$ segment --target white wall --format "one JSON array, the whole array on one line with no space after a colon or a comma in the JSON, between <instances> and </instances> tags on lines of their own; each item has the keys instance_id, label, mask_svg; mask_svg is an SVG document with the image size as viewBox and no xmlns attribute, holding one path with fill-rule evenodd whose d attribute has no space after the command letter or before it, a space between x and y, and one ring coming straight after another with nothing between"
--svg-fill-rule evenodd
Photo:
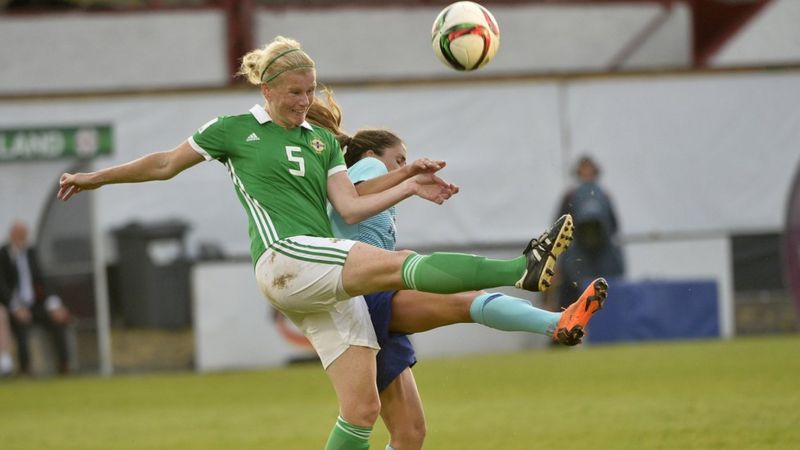
<instances>
[{"instance_id":1,"label":"white wall","mask_svg":"<svg viewBox=\"0 0 800 450\"><path fill-rule=\"evenodd\" d=\"M730 240L725 236L710 236L705 238L657 240L629 243L624 248L626 260L627 278L633 280L687 280L710 279L717 281L720 332L723 337L732 337L734 333L733 282Z\"/></svg>"},{"instance_id":2,"label":"white wall","mask_svg":"<svg viewBox=\"0 0 800 450\"><path fill-rule=\"evenodd\" d=\"M430 28L440 8L384 6L328 9L260 9L254 16L254 43L260 45L281 34L298 38L317 61L322 80L362 80L445 77L544 72L604 71L614 65L627 69L688 67L691 63L691 11L681 2L666 7L658 3L613 3L594 5L519 4L490 6L501 27L501 49L493 63L475 74L457 74L436 61L430 47ZM227 56L225 18L218 9L148 13L80 13L37 15L0 15L0 59L5 62L0 73L0 94L40 93L226 85L230 79ZM767 64L793 64L800 60L800 2L793 0L774 0L712 58L710 65L718 67ZM335 43L330 38L331 30L337 30Z\"/></svg>"},{"instance_id":3,"label":"white wall","mask_svg":"<svg viewBox=\"0 0 800 450\"><path fill-rule=\"evenodd\" d=\"M351 131L361 126L390 126L406 139L411 157L428 156L446 159L451 164L442 174L462 187L462 192L441 208L414 199L399 206L400 246L435 246L508 245L524 241L552 220L559 196L570 181L566 171L577 154L590 151L605 168L602 180L614 197L625 234L639 236L780 230L791 177L800 161L800 72L689 76L600 78L569 82L562 93L557 82L484 83L336 90L347 117L345 127ZM261 100L256 92L232 91L209 94L105 98L101 99L0 102L0 123L10 127L108 122L114 124L116 155L96 161L99 166L124 162L152 151L172 148L215 115L240 113ZM190 250L200 241L217 241L231 254L247 254L246 222L222 165L208 161L165 183L110 186L98 191L101 229L105 231L133 220L150 221L181 217L191 223ZM13 217L34 218L65 166L65 162L0 164L0 230L5 230Z\"/></svg>"},{"instance_id":4,"label":"white wall","mask_svg":"<svg viewBox=\"0 0 800 450\"><path fill-rule=\"evenodd\" d=\"M427 156L447 160L450 166L441 174L461 186L461 192L444 208L419 201L406 202L398 206L399 244L408 246L489 244L500 242L520 242L530 240L531 226L538 229L549 223L555 207L554 202L563 187L560 123L558 113L558 87L556 83L536 83L482 84L447 87L429 87L383 90L341 91L341 99L347 115L345 126L352 131L364 126L381 126L393 128L406 140L411 157ZM535 195L530 204L522 200L528 192ZM542 198L546 207L535 207Z\"/></svg>"},{"instance_id":5,"label":"white wall","mask_svg":"<svg viewBox=\"0 0 800 450\"><path fill-rule=\"evenodd\" d=\"M792 176L800 163L800 72L716 76L656 77L578 81L572 84L569 93L569 116L572 135L570 153L575 154L587 151L597 156L605 171L602 181L610 189L618 206L625 233L634 234L769 230L782 229L785 206Z\"/></svg>"},{"instance_id":6,"label":"white wall","mask_svg":"<svg viewBox=\"0 0 800 450\"><path fill-rule=\"evenodd\" d=\"M773 0L711 59L710 65L718 67L728 67L740 65L785 64L796 64L800 59L800 6L800 2L793 0Z\"/></svg>"},{"instance_id":7,"label":"white wall","mask_svg":"<svg viewBox=\"0 0 800 450\"><path fill-rule=\"evenodd\" d=\"M219 11L113 14L59 14L40 16L0 16L0 59L4 63L0 72L0 94L18 93L63 92L224 85L229 79L227 64L224 17Z\"/></svg>"},{"instance_id":8,"label":"white wall","mask_svg":"<svg viewBox=\"0 0 800 450\"><path fill-rule=\"evenodd\" d=\"M654 20L665 14L668 18L654 35L646 35L640 48L631 55L634 67L686 67L691 63L689 11L684 5L675 5L671 10L656 4L619 4L602 5L491 5L491 10L501 29L501 45L497 57L477 74L513 73L590 70L595 71L607 69L620 53ZM335 9L303 10L264 10L257 15L256 28L256 42L268 42L279 33L298 39L315 59L321 78L330 80L382 78L399 79L410 77L451 76L455 73L440 63L432 53L430 30L440 7L377 7L373 9L344 7ZM337 31L336 45L331 45L330 30Z\"/></svg>"},{"instance_id":9,"label":"white wall","mask_svg":"<svg viewBox=\"0 0 800 450\"><path fill-rule=\"evenodd\" d=\"M282 366L294 358L314 356L310 349L294 346L282 337L272 317L273 309L260 294L254 278L252 264L246 263L208 263L195 266L192 271L193 311L193 329L195 340L195 368L200 371Z\"/></svg>"},{"instance_id":10,"label":"white wall","mask_svg":"<svg viewBox=\"0 0 800 450\"><path fill-rule=\"evenodd\" d=\"M641 41L632 41L633 50L626 58L621 60L621 67L625 69L644 69L658 67L690 67L692 63L692 35L691 30L692 13L686 5L676 2L672 7L661 11L651 19L652 27L643 28L641 32L644 37Z\"/></svg>"},{"instance_id":11,"label":"white wall","mask_svg":"<svg viewBox=\"0 0 800 450\"><path fill-rule=\"evenodd\" d=\"M229 81L225 17L220 9L147 13L75 13L26 16L0 14L0 58L4 63L0 76L0 94L40 93L203 86L225 86ZM496 5L491 8L501 26L501 47L497 58L478 74L591 70L606 70L651 22L664 16L668 19L650 35L646 35L634 52L621 62L622 67L687 67L690 62L689 10L681 4L668 8L653 4L618 4L593 6L517 5ZM322 80L366 80L414 77L469 76L446 68L434 57L430 43L430 31L439 7L378 7L322 9L305 8L282 10L261 9L254 16L254 44L260 46L280 34L298 38L316 60ZM336 39L331 39L332 30L336 31Z\"/></svg>"}]
</instances>

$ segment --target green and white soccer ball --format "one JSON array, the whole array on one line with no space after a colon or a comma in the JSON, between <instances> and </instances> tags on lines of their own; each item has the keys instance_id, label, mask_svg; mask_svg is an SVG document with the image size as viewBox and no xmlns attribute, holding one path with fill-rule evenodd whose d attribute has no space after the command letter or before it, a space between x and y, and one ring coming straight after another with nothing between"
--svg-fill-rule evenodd
<instances>
[{"instance_id":1,"label":"green and white soccer ball","mask_svg":"<svg viewBox=\"0 0 800 450\"><path fill-rule=\"evenodd\" d=\"M498 24L491 13L484 7L477 3L469 1L459 1L444 8L439 14L433 24L432 31L432 47L439 60L449 67L461 71L472 71L484 66L492 60L499 48L500 33Z\"/></svg>"}]
</instances>

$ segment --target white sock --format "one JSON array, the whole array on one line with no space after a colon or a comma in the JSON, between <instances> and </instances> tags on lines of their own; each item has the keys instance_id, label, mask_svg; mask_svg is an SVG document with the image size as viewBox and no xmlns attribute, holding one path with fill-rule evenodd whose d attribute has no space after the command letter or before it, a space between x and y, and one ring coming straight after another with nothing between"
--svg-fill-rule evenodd
<instances>
[{"instance_id":1,"label":"white sock","mask_svg":"<svg viewBox=\"0 0 800 450\"><path fill-rule=\"evenodd\" d=\"M10 373L13 369L13 362L11 356L8 352L0 353L0 373Z\"/></svg>"}]
</instances>

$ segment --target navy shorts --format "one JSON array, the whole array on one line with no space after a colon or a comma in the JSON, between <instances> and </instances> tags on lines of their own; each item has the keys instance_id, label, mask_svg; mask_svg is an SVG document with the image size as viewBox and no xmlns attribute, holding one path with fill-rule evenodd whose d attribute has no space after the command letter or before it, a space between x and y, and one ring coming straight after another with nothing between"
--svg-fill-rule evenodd
<instances>
[{"instance_id":1,"label":"navy shorts","mask_svg":"<svg viewBox=\"0 0 800 450\"><path fill-rule=\"evenodd\" d=\"M412 344L406 334L389 332L389 327L392 311L392 298L396 291L384 291L364 296L378 341L381 349L377 354L377 388L382 392L389 384L407 368L411 367L417 362Z\"/></svg>"}]
</instances>

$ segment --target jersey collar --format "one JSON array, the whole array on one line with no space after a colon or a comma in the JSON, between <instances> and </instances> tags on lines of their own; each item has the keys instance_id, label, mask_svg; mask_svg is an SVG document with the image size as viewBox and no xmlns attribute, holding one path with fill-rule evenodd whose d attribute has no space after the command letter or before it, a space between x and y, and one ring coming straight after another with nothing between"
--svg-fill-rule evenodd
<instances>
[{"instance_id":1,"label":"jersey collar","mask_svg":"<svg viewBox=\"0 0 800 450\"><path fill-rule=\"evenodd\" d=\"M264 123L272 121L271 117L269 115L266 111L263 106L256 104L250 109L250 113L254 116L259 123L263 125ZM306 120L300 125L309 130L313 131L312 127Z\"/></svg>"}]
</instances>

